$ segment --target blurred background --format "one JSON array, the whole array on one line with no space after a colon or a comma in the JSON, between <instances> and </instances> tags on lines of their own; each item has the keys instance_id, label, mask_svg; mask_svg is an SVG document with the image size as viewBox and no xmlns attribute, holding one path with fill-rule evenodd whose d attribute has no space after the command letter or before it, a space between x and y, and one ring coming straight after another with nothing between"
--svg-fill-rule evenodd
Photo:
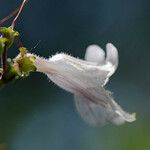
<instances>
[{"instance_id":1,"label":"blurred background","mask_svg":"<svg viewBox=\"0 0 150 150\"><path fill-rule=\"evenodd\" d=\"M83 0L31 0L26 6L17 24L16 28L21 34L20 38L24 45L33 52L42 56L48 57L58 52L65 52L76 57L84 58L85 50L88 45L93 44L97 44L105 49L106 43L111 42L118 48L120 58L120 62L118 70L113 76L107 86L108 89L114 92L115 100L127 111L137 113L137 121L133 123L127 123L121 126L107 125L108 126L93 128L85 123L76 112L72 95L64 91L49 81L45 75L37 73L33 73L26 79L10 84L0 91L0 150L6 149L11 150L150 150L150 98L150 33L150 1L148 0ZM23 1L19 0L0 0L0 18L2 19L18 6ZM16 44L8 53L9 57L14 57L18 52ZM32 49L39 41L41 41L37 48ZM10 26L10 21L8 21L4 26Z\"/></svg>"}]
</instances>

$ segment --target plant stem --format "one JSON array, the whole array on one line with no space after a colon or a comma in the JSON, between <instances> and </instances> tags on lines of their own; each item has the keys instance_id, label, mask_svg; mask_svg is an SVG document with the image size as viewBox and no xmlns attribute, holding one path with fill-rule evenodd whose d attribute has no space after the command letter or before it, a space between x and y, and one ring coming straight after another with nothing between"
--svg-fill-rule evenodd
<instances>
[{"instance_id":1,"label":"plant stem","mask_svg":"<svg viewBox=\"0 0 150 150\"><path fill-rule=\"evenodd\" d=\"M1 20L0 21L0 25L1 25L12 17L17 14L20 8L20 6L18 7L12 12L10 13L12 14L10 14Z\"/></svg>"},{"instance_id":2,"label":"plant stem","mask_svg":"<svg viewBox=\"0 0 150 150\"><path fill-rule=\"evenodd\" d=\"M14 29L14 27L18 18L22 11L25 4L27 0L23 0L23 1L17 15L16 16L13 21L11 25Z\"/></svg>"},{"instance_id":3,"label":"plant stem","mask_svg":"<svg viewBox=\"0 0 150 150\"><path fill-rule=\"evenodd\" d=\"M7 68L7 50L6 46L4 46L4 50L2 56L2 63L3 73L6 72Z\"/></svg>"},{"instance_id":4,"label":"plant stem","mask_svg":"<svg viewBox=\"0 0 150 150\"><path fill-rule=\"evenodd\" d=\"M12 12L7 16L1 20L0 21L0 25L1 25L12 17L16 15L19 11L21 7L21 5L19 6ZM25 5L28 1L30 0L26 0Z\"/></svg>"}]
</instances>

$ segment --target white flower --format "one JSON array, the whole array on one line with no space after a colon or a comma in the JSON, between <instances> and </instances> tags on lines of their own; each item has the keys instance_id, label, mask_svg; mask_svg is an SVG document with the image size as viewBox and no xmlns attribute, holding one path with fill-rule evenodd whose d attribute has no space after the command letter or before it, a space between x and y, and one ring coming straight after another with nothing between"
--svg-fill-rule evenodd
<instances>
[{"instance_id":1,"label":"white flower","mask_svg":"<svg viewBox=\"0 0 150 150\"><path fill-rule=\"evenodd\" d=\"M82 118L87 122L92 125L103 125L110 122L117 125L124 123L125 121L130 122L135 121L135 114L130 114L124 111L113 99L110 92L104 89L104 85L108 82L110 76L114 73L117 68L118 64L118 52L116 48L109 42L106 46L106 57L104 51L100 47L96 45L92 45L87 48L85 56L85 60L78 59L63 53L57 54L50 58L46 59L39 57L35 55L36 60L34 65L37 67L37 71L41 72L47 75L49 78L51 80L60 87L74 94L75 104L78 111Z\"/></svg>"}]
</instances>

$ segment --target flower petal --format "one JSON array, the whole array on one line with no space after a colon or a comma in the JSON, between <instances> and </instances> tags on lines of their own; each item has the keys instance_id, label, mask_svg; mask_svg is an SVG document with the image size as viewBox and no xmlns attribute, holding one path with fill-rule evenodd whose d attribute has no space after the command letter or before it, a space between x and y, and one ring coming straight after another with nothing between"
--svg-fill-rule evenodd
<instances>
[{"instance_id":1,"label":"flower petal","mask_svg":"<svg viewBox=\"0 0 150 150\"><path fill-rule=\"evenodd\" d=\"M106 63L111 63L112 64L112 68L113 66L115 71L116 70L118 66L119 61L118 57L118 53L117 49L113 44L109 43L106 45L106 52L107 54L106 59Z\"/></svg>"},{"instance_id":2,"label":"flower petal","mask_svg":"<svg viewBox=\"0 0 150 150\"><path fill-rule=\"evenodd\" d=\"M93 126L98 126L96 125L102 126L106 124L107 123L105 118L107 117L106 113L104 112L106 112L102 106L101 105L97 105L93 103L87 99L86 98L86 97L78 95L75 95L74 98L75 99L75 103L78 113L80 114L84 121L85 121L89 124Z\"/></svg>"},{"instance_id":3,"label":"flower petal","mask_svg":"<svg viewBox=\"0 0 150 150\"><path fill-rule=\"evenodd\" d=\"M97 65L96 63L90 62L85 61L62 53L55 55L48 60L34 55L36 57L35 66L37 67L37 71L45 73L52 81L60 87L74 94L75 96L75 101L78 112L81 114L82 118L92 125L103 125L109 122L116 124L121 124L126 121L131 122L135 120L135 114L130 114L124 111L113 99L109 91L106 91L103 87L107 82L109 78L115 71L118 65L118 54L117 49L110 43L106 45L107 51L107 56L105 60L105 64L101 65ZM102 55L99 55L99 58L103 58ZM87 57L91 53L87 52ZM98 58L97 61L98 63Z\"/></svg>"},{"instance_id":4,"label":"flower petal","mask_svg":"<svg viewBox=\"0 0 150 150\"><path fill-rule=\"evenodd\" d=\"M100 125L102 126L110 122L117 125L123 124L125 121L130 122L135 121L135 114L130 114L124 111L113 99L110 95L110 91L106 91L102 88L96 89L93 88L85 92L85 94L82 90L82 94L77 94L74 96L75 100L75 104L78 111L81 116L85 121L91 125L95 126Z\"/></svg>"},{"instance_id":5,"label":"flower petal","mask_svg":"<svg viewBox=\"0 0 150 150\"><path fill-rule=\"evenodd\" d=\"M51 80L55 80L56 84L60 76L61 77L65 79L63 80L67 79L66 83L68 81L76 83L85 87L92 87L99 86L104 84L106 79L109 72L101 69L97 66L92 63L70 56L69 55L60 53L55 55L48 60L34 55L36 58L35 65L37 69L37 71L42 72L48 75L48 76ZM59 87L60 85L60 80L59 82ZM64 88L66 87L62 85ZM58 78L56 77L59 76ZM57 78L56 80L54 79Z\"/></svg>"},{"instance_id":6,"label":"flower petal","mask_svg":"<svg viewBox=\"0 0 150 150\"><path fill-rule=\"evenodd\" d=\"M105 59L105 54L104 50L97 45L91 45L87 48L85 56L85 60L89 61L90 62L95 62L95 65L99 66L100 72L105 71L107 72L107 74L105 78L104 84L102 86L106 85L106 84L109 80L110 76L112 76L116 70L118 66L119 61L118 56L118 52L116 48L113 44L109 43L106 46L106 57Z\"/></svg>"},{"instance_id":7,"label":"flower petal","mask_svg":"<svg viewBox=\"0 0 150 150\"><path fill-rule=\"evenodd\" d=\"M85 56L85 60L89 61L90 62L95 62L97 64L104 64L105 62L105 53L103 49L97 45L93 45L95 44L88 46L86 50Z\"/></svg>"},{"instance_id":8,"label":"flower petal","mask_svg":"<svg viewBox=\"0 0 150 150\"><path fill-rule=\"evenodd\" d=\"M106 45L106 55L107 53L105 63L104 65L100 65L99 68L104 71L107 71L108 73L105 81L103 85L104 86L106 85L109 80L109 79L115 72L118 66L119 62L118 53L117 49L113 44L109 43Z\"/></svg>"}]
</instances>

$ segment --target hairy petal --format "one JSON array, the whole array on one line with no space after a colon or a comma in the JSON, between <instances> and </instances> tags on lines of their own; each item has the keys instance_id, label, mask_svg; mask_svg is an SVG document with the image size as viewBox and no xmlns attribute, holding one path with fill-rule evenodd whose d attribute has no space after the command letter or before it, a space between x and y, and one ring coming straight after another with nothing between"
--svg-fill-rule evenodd
<instances>
[{"instance_id":1,"label":"hairy petal","mask_svg":"<svg viewBox=\"0 0 150 150\"><path fill-rule=\"evenodd\" d=\"M118 64L118 52L116 48L112 44L108 43L106 46L106 59L104 51L96 45L92 45L92 46L87 48L85 57L87 61L79 59L63 53L57 54L53 56L48 59L42 58L37 56L33 54L28 55L34 55L36 59L34 64L39 72L46 74L49 78L51 80L57 85L65 90L74 94L75 99L75 103L78 111L82 117L85 121L92 125L103 125L109 122L119 125L125 122L131 122L135 120L135 114L131 114L124 111L113 99L109 91L106 91L103 87L108 81L110 76L114 73L117 68Z\"/></svg>"},{"instance_id":2,"label":"hairy petal","mask_svg":"<svg viewBox=\"0 0 150 150\"><path fill-rule=\"evenodd\" d=\"M60 83L62 82L57 83L57 80L54 79L59 75L58 80L60 76L65 79L69 81L73 81L73 82L85 87L93 87L101 85L103 85L107 77L108 71L102 70L97 66L96 66L92 63L87 62L73 57L66 54L56 54L48 60L48 59L41 58L37 56L36 57L35 66L37 67L37 71L45 73L50 79L55 80L55 83L65 89L65 86L63 86L63 82L61 86Z\"/></svg>"},{"instance_id":3,"label":"hairy petal","mask_svg":"<svg viewBox=\"0 0 150 150\"><path fill-rule=\"evenodd\" d=\"M74 96L75 102L76 107L79 113L84 120L88 123L93 126L98 126L98 125L102 126L110 122L116 125L119 125L124 123L125 122L131 122L136 120L135 118L135 114L130 114L124 111L113 99L110 95L108 91L104 91L106 90L100 88L98 91L96 89L93 89L93 91L89 90L87 94L87 92L83 94L77 94ZM95 95L95 92L99 92L97 94L98 95ZM94 92L93 92L94 90L96 91ZM96 96L100 95L99 96L99 97Z\"/></svg>"}]
</instances>

